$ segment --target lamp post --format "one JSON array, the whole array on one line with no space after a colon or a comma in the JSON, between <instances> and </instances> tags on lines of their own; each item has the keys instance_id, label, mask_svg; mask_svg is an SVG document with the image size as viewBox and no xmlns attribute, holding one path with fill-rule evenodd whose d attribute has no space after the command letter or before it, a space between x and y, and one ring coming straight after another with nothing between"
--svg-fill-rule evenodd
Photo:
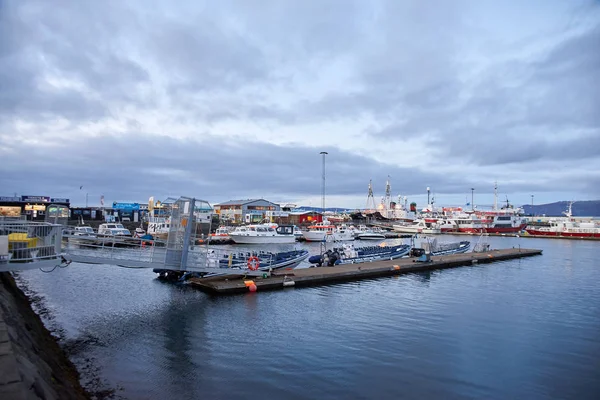
<instances>
[{"instance_id":1,"label":"lamp post","mask_svg":"<svg viewBox=\"0 0 600 400\"><path fill-rule=\"evenodd\" d=\"M427 204L429 207L430 201L430 187L427 187L427 195L428 197Z\"/></svg>"},{"instance_id":2,"label":"lamp post","mask_svg":"<svg viewBox=\"0 0 600 400\"><path fill-rule=\"evenodd\" d=\"M532 209L531 212L532 216L535 216L533 206L534 208L534 196L532 193L531 198L531 205Z\"/></svg>"},{"instance_id":3,"label":"lamp post","mask_svg":"<svg viewBox=\"0 0 600 400\"><path fill-rule=\"evenodd\" d=\"M474 190L476 189L472 188L471 187L472 195L472 202L471 200L472 211L474 211Z\"/></svg>"},{"instance_id":4,"label":"lamp post","mask_svg":"<svg viewBox=\"0 0 600 400\"><path fill-rule=\"evenodd\" d=\"M324 151L320 152L322 156L322 205L321 203L322 209L322 222L324 222L325 218L324 214L325 212L325 181L326 177L325 172L325 164L326 156L328 153ZM325 253L326 249L326 236L323 241L320 244L320 254L322 255Z\"/></svg>"}]
</instances>

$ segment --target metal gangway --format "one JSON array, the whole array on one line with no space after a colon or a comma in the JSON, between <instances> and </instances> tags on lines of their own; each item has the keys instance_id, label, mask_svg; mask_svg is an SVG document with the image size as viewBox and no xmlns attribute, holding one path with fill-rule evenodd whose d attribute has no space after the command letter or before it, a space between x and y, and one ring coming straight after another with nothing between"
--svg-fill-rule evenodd
<instances>
[{"instance_id":1,"label":"metal gangway","mask_svg":"<svg viewBox=\"0 0 600 400\"><path fill-rule=\"evenodd\" d=\"M54 267L68 262L62 248L61 241L62 225L42 222L33 222L19 219L1 218L0 223L0 272L25 270L29 269Z\"/></svg>"},{"instance_id":2,"label":"metal gangway","mask_svg":"<svg viewBox=\"0 0 600 400\"><path fill-rule=\"evenodd\" d=\"M198 210L204 210L207 201L182 196L172 205L170 227L166 241L153 240L131 237L80 233L66 227L65 210L57 210L52 214L47 214L46 222L35 222L20 220L0 220L0 272L66 266L73 262L91 264L105 264L131 268L151 268L155 270L216 275L225 275L229 274L255 276L270 274L270 266L274 261L270 253L239 253L212 248L209 242L199 243L196 214ZM248 258L260 258L260 269L249 269Z\"/></svg>"}]
</instances>

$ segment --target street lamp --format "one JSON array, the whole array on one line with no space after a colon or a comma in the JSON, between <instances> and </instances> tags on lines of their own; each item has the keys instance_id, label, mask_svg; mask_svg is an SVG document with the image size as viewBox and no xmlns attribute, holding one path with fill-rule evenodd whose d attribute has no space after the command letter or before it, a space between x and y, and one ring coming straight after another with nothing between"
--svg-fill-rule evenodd
<instances>
[{"instance_id":1,"label":"street lamp","mask_svg":"<svg viewBox=\"0 0 600 400\"><path fill-rule=\"evenodd\" d=\"M532 209L531 212L532 216L535 216L534 211L534 196L532 193L531 198L531 205Z\"/></svg>"},{"instance_id":2,"label":"street lamp","mask_svg":"<svg viewBox=\"0 0 600 400\"><path fill-rule=\"evenodd\" d=\"M427 187L427 193L428 197L427 204L429 207L430 201L430 187Z\"/></svg>"},{"instance_id":3,"label":"street lamp","mask_svg":"<svg viewBox=\"0 0 600 400\"><path fill-rule=\"evenodd\" d=\"M472 211L474 211L474 190L476 189L472 188L471 187L472 195L472 202L471 200Z\"/></svg>"}]
</instances>

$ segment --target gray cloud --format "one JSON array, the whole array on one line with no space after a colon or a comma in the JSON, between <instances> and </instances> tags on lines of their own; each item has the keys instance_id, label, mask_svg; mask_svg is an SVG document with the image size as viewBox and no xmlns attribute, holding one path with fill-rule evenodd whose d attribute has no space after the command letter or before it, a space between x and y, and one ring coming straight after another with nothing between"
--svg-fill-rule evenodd
<instances>
[{"instance_id":1,"label":"gray cloud","mask_svg":"<svg viewBox=\"0 0 600 400\"><path fill-rule=\"evenodd\" d=\"M65 141L53 147L50 153L47 148L30 147L13 143L12 152L3 154L4 187L20 187L24 190L66 193L76 193L80 185L116 197L126 194L137 199L143 199L153 194L167 195L171 194L203 196L212 200L220 200L245 196L269 196L274 197L316 195L320 194L322 160L317 149L300 145L282 146L263 144L259 146L250 141L240 141L230 145L221 138L205 135L203 141L177 140L164 136L150 136L138 134L126 137L104 136L91 139L76 139ZM451 191L469 185L461 179L454 179L416 169L406 169L378 163L368 158L332 148L325 148L331 153L326 160L328 193L343 195L363 195L370 178L377 182L384 182L388 173L395 176L398 188L408 191L422 191L423 182L435 182L438 189ZM22 157L26 152L30 161L24 166Z\"/></svg>"},{"instance_id":2,"label":"gray cloud","mask_svg":"<svg viewBox=\"0 0 600 400\"><path fill-rule=\"evenodd\" d=\"M503 167L507 176L525 176L502 186L508 190L579 190L597 193L595 174L578 175L571 162L582 158L590 168L600 168L600 91L596 90L600 79L600 12L597 4L581 2L558 20L569 23L537 32L521 27L477 25L477 18L490 18L498 6L451 2L430 6L418 1L268 1L178 2L60 2L8 0L0 4L0 146L2 185L10 191L70 192L84 183L118 199L124 192L138 200L161 189L165 194L209 193L220 199L244 196L303 196L319 194L320 158L299 133L279 141L303 144L280 146L265 142L251 127L271 138L280 131L319 130L319 124L359 125L361 119L374 122L358 129L374 143L368 150L351 143L361 132L349 133L346 142L328 149L328 193L343 195L363 195L369 178L383 183L389 173L403 193L422 193L422 186L431 186L441 193L461 193L470 186L490 186L492 167ZM378 148L392 149L408 137L418 140L430 156L411 169L376 162ZM49 125L64 118L75 137L61 140L52 150L20 143L24 132L33 132L42 143ZM535 170L548 169L548 161L563 165L562 175L555 182L537 180ZM452 175L438 169L442 164L463 163L467 170L484 173ZM202 139L197 141L136 133L141 131L164 132ZM105 132L103 136L86 137L90 124ZM549 2L557 15L565 10ZM22 132L16 121L31 126ZM228 132L235 135L235 142L226 138Z\"/></svg>"}]
</instances>

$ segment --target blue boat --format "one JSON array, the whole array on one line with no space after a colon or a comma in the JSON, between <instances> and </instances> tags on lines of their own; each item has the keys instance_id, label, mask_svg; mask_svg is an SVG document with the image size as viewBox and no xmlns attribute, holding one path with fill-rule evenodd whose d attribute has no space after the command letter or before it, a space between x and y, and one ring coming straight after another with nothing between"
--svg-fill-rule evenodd
<instances>
[{"instance_id":1,"label":"blue boat","mask_svg":"<svg viewBox=\"0 0 600 400\"><path fill-rule=\"evenodd\" d=\"M243 274L250 270L255 271L265 271L283 269L292 269L299 265L309 254L307 250L295 250L275 253L266 251L250 252L243 252L223 254L214 250L208 250L204 263L213 271L199 272L189 272L176 270L162 269L155 269L152 271L158 274L159 279L174 280L178 280L183 281L191 277L205 277L220 276L230 274Z\"/></svg>"},{"instance_id":2,"label":"blue boat","mask_svg":"<svg viewBox=\"0 0 600 400\"><path fill-rule=\"evenodd\" d=\"M387 260L392 260L406 256L409 252L412 246L405 244L390 246L371 246L355 248L352 244L341 247L331 249L320 255L311 256L308 261L312 264L316 264L316 266L330 266Z\"/></svg>"}]
</instances>

